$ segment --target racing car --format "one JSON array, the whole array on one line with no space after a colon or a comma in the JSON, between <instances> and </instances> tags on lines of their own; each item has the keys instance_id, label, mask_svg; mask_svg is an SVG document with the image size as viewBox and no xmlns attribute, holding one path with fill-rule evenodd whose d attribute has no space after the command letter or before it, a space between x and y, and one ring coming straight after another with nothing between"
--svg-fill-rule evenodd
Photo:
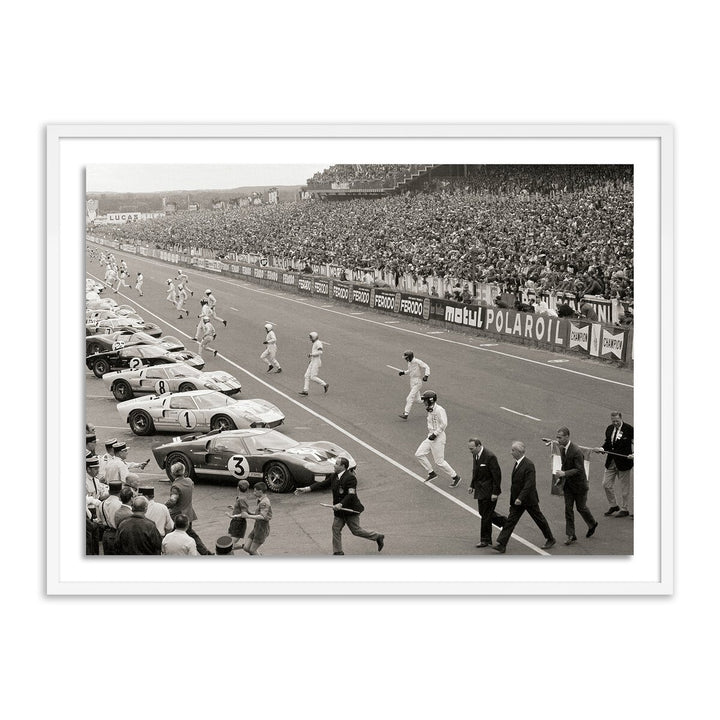
<instances>
[{"instance_id":1,"label":"racing car","mask_svg":"<svg viewBox=\"0 0 720 720\"><path fill-rule=\"evenodd\" d=\"M325 441L299 442L275 430L261 429L246 429L214 432L204 434L194 433L175 438L170 442L154 446L152 451L156 461L172 480L171 467L176 463L182 463L188 476L192 478L212 478L233 480L247 479L251 484L263 480L271 491L278 493L289 492L295 487L304 487L316 481L321 481L334 472L334 461L339 455L348 458L350 468L357 466L351 455L337 444Z\"/></svg>"},{"instance_id":2,"label":"racing car","mask_svg":"<svg viewBox=\"0 0 720 720\"><path fill-rule=\"evenodd\" d=\"M152 366L135 370L123 370L104 374L102 380L119 402L131 399L137 394L151 393L161 395L170 392L184 392L207 389L221 392L227 395L234 395L241 391L241 384L235 377L223 371L201 372L185 363L179 362Z\"/></svg>"},{"instance_id":3,"label":"racing car","mask_svg":"<svg viewBox=\"0 0 720 720\"><path fill-rule=\"evenodd\" d=\"M276 427L284 422L285 416L276 406L262 399L238 400L213 390L200 390L187 392L169 393L124 401L117 405L118 412L136 435L149 435L157 431L186 432L198 429L202 431L257 427Z\"/></svg>"},{"instance_id":4,"label":"racing car","mask_svg":"<svg viewBox=\"0 0 720 720\"><path fill-rule=\"evenodd\" d=\"M107 335L86 334L86 356L118 349L133 345L153 345L169 351L173 360L183 362L195 368L203 368L205 363L201 356L191 351L187 350L177 338L170 336L155 338L144 332L132 333L121 331Z\"/></svg>"},{"instance_id":5,"label":"racing car","mask_svg":"<svg viewBox=\"0 0 720 720\"><path fill-rule=\"evenodd\" d=\"M118 318L110 318L93 322L86 322L86 331L95 334L111 334L115 332L122 331L136 332L143 331L154 337L158 337L162 335L162 331L157 325L129 317L120 317Z\"/></svg>"},{"instance_id":6,"label":"racing car","mask_svg":"<svg viewBox=\"0 0 720 720\"><path fill-rule=\"evenodd\" d=\"M114 370L129 369L138 369L142 367L183 361L176 357L177 353L172 353L157 345L133 345L86 356L86 366L99 378ZM204 362L201 358L202 363L198 369L202 369Z\"/></svg>"}]
</instances>

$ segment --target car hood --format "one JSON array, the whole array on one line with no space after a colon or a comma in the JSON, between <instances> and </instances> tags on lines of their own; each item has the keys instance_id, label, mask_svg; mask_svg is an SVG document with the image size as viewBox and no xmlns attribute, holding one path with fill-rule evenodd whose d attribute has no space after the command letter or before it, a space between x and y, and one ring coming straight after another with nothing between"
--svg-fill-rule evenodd
<instances>
[{"instance_id":1,"label":"car hood","mask_svg":"<svg viewBox=\"0 0 720 720\"><path fill-rule=\"evenodd\" d=\"M244 415L248 414L267 422L279 419L284 419L284 415L274 404L262 399L250 399L246 400L238 400L234 405L228 406L227 409L240 415Z\"/></svg>"},{"instance_id":2,"label":"car hood","mask_svg":"<svg viewBox=\"0 0 720 720\"><path fill-rule=\"evenodd\" d=\"M236 389L241 388L241 383L230 374L223 371L209 371L203 373L202 380L204 382L212 382L224 390Z\"/></svg>"},{"instance_id":3,"label":"car hood","mask_svg":"<svg viewBox=\"0 0 720 720\"><path fill-rule=\"evenodd\" d=\"M183 362L198 369L204 368L205 362L202 357L190 351L182 350L184 351L169 352L169 355L174 359L180 362Z\"/></svg>"}]
</instances>

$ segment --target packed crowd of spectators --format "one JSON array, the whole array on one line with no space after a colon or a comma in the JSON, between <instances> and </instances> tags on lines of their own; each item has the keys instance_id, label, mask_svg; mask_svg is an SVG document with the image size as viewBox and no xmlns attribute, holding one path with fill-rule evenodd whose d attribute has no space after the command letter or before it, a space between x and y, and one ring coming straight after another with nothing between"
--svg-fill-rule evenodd
<instances>
[{"instance_id":1,"label":"packed crowd of spectators","mask_svg":"<svg viewBox=\"0 0 720 720\"><path fill-rule=\"evenodd\" d=\"M331 264L347 268L370 268L378 271L392 286L405 272L432 285L432 277L499 284L505 292L517 293L521 289L552 290L577 296L596 295L633 302L633 202L632 167L622 166L481 166L468 177L435 179L431 189L371 199L352 198L340 201L307 201L268 206L179 214L139 223L95 229L96 234L168 248L180 245L210 248L222 257L230 252L259 254L271 258L291 260L297 268L305 264Z\"/></svg>"},{"instance_id":2,"label":"packed crowd of spectators","mask_svg":"<svg viewBox=\"0 0 720 720\"><path fill-rule=\"evenodd\" d=\"M402 165L394 164L338 164L325 169L308 179L308 185L311 191L314 185L325 185L329 183L347 183L351 187L368 183L379 182L384 185L389 184L393 185L426 166L409 164Z\"/></svg>"}]
</instances>

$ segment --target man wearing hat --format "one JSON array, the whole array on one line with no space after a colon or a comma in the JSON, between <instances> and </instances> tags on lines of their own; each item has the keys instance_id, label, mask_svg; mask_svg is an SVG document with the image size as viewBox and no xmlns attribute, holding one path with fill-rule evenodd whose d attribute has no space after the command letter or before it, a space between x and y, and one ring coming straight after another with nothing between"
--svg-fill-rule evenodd
<instances>
[{"instance_id":1,"label":"man wearing hat","mask_svg":"<svg viewBox=\"0 0 720 720\"><path fill-rule=\"evenodd\" d=\"M86 430L86 451L90 451L91 455L96 455L96 441L97 439L94 430Z\"/></svg>"},{"instance_id":2,"label":"man wearing hat","mask_svg":"<svg viewBox=\"0 0 720 720\"><path fill-rule=\"evenodd\" d=\"M100 467L99 477L105 478L106 474L107 466L114 457L114 452L113 447L117 440L116 438L110 438L105 443L105 453L99 457Z\"/></svg>"},{"instance_id":3,"label":"man wearing hat","mask_svg":"<svg viewBox=\"0 0 720 720\"><path fill-rule=\"evenodd\" d=\"M124 555L161 555L162 539L154 523L146 518L145 514L148 506L147 498L143 496L134 496L131 502L131 515L120 522L117 531L117 554Z\"/></svg>"},{"instance_id":4,"label":"man wearing hat","mask_svg":"<svg viewBox=\"0 0 720 720\"><path fill-rule=\"evenodd\" d=\"M98 478L100 463L98 458L94 455L86 456L86 495L98 502L90 503L94 506L99 505L101 501L108 497L109 491L107 484L100 482Z\"/></svg>"},{"instance_id":5,"label":"man wearing hat","mask_svg":"<svg viewBox=\"0 0 720 720\"><path fill-rule=\"evenodd\" d=\"M233 537L226 535L220 537L216 540L215 549L216 555L233 555L234 545Z\"/></svg>"},{"instance_id":6,"label":"man wearing hat","mask_svg":"<svg viewBox=\"0 0 720 720\"><path fill-rule=\"evenodd\" d=\"M186 475L184 463L173 463L170 469L172 477L172 484L170 490L170 498L165 502L174 521L179 514L187 515L189 522L187 534L195 540L199 554L204 555L214 554L206 548L202 540L192 528L192 523L197 517L192 503L194 484L191 478Z\"/></svg>"},{"instance_id":7,"label":"man wearing hat","mask_svg":"<svg viewBox=\"0 0 720 720\"><path fill-rule=\"evenodd\" d=\"M87 455L86 460L86 555L99 555L100 542L102 534L102 528L97 519L97 508L108 495L107 486L99 482L97 478L99 467L99 459L93 455Z\"/></svg>"},{"instance_id":8,"label":"man wearing hat","mask_svg":"<svg viewBox=\"0 0 720 720\"><path fill-rule=\"evenodd\" d=\"M97 509L98 519L104 530L102 538L103 550L104 555L111 555L115 554L115 548L116 530L115 517L117 510L121 507L122 503L119 497L123 484L119 481L111 481L108 485L109 496L101 502Z\"/></svg>"},{"instance_id":9,"label":"man wearing hat","mask_svg":"<svg viewBox=\"0 0 720 720\"><path fill-rule=\"evenodd\" d=\"M128 474L133 470L145 468L149 460L142 463L127 463L128 448L125 442L115 442L113 446L114 457L108 464L106 468L105 477L106 482L119 480L125 484Z\"/></svg>"},{"instance_id":10,"label":"man wearing hat","mask_svg":"<svg viewBox=\"0 0 720 720\"><path fill-rule=\"evenodd\" d=\"M174 529L174 525L167 506L162 503L157 503L154 499L154 488L150 486L139 487L139 494L148 500L148 507L145 514L146 518L154 522L162 538Z\"/></svg>"}]
</instances>

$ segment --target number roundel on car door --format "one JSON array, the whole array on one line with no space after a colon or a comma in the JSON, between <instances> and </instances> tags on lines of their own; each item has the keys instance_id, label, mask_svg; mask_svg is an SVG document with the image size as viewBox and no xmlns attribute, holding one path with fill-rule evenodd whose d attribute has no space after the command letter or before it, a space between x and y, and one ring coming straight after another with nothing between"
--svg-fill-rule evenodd
<instances>
[{"instance_id":1,"label":"number roundel on car door","mask_svg":"<svg viewBox=\"0 0 720 720\"><path fill-rule=\"evenodd\" d=\"M181 429L192 429L196 427L197 423L197 418L195 413L192 410L184 409L179 411L178 418L178 423Z\"/></svg>"},{"instance_id":2,"label":"number roundel on car door","mask_svg":"<svg viewBox=\"0 0 720 720\"><path fill-rule=\"evenodd\" d=\"M171 391L169 383L166 379L159 379L155 384L154 388L157 395L162 395Z\"/></svg>"},{"instance_id":3,"label":"number roundel on car door","mask_svg":"<svg viewBox=\"0 0 720 720\"><path fill-rule=\"evenodd\" d=\"M134 357L130 360L129 365L130 369L135 370L139 369L142 365L142 360L138 357Z\"/></svg>"},{"instance_id":4,"label":"number roundel on car door","mask_svg":"<svg viewBox=\"0 0 720 720\"><path fill-rule=\"evenodd\" d=\"M233 476L238 479L247 478L249 471L249 464L247 459L245 456L236 454L230 457L227 465L228 469Z\"/></svg>"}]
</instances>

